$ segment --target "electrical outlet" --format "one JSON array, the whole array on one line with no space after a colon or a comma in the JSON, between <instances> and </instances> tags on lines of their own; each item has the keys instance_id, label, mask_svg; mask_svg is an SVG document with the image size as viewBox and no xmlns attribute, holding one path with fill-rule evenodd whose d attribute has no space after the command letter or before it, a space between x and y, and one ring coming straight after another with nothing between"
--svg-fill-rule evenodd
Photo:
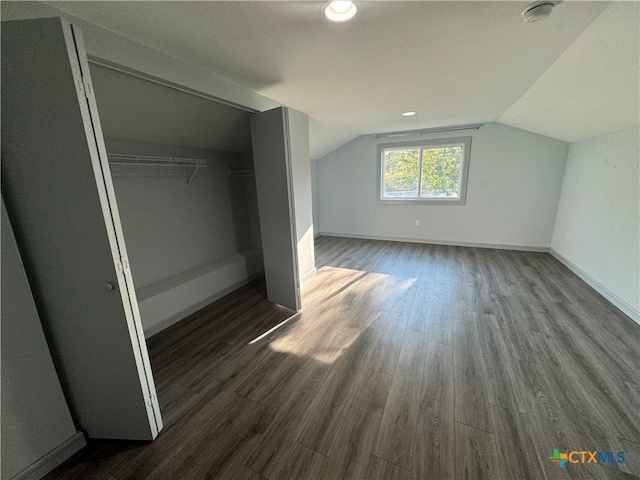
<instances>
[{"instance_id":1,"label":"electrical outlet","mask_svg":"<svg viewBox=\"0 0 640 480\"><path fill-rule=\"evenodd\" d=\"M418 220L415 220L415 227L419 227L420 225L420 220L416 219Z\"/></svg>"}]
</instances>

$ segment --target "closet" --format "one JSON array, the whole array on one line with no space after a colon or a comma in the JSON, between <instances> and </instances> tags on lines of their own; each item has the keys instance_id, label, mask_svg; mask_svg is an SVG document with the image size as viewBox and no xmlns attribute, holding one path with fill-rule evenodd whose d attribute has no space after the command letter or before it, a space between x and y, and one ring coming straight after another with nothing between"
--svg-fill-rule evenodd
<instances>
[{"instance_id":1,"label":"closet","mask_svg":"<svg viewBox=\"0 0 640 480\"><path fill-rule=\"evenodd\" d=\"M114 142L106 148L89 66L80 32L62 18L2 22L2 189L39 314L74 421L90 438L153 440L162 429L162 419L156 395L139 306L138 294L156 296L142 288L136 293L135 274L124 240L137 234L137 229L123 229L112 172L118 169L147 168L172 169L184 178L185 188L191 188L212 165L236 165L234 181L244 181L251 162L246 158L208 159L198 155L176 155L170 152L153 152L147 143L132 152L126 144ZM308 257L297 230L300 223L296 210L296 179L309 167L306 118L284 107L251 116L251 141L256 163L255 175L262 250L271 261L264 262L268 298L294 310L299 309L300 256ZM290 129L290 114L299 120L297 129ZM275 219L280 222L275 236L272 226ZM170 278L180 286L179 272ZM298 183L307 185L309 178L298 178ZM288 264L286 271L273 267ZM305 235L313 229L305 226Z\"/></svg>"},{"instance_id":2,"label":"closet","mask_svg":"<svg viewBox=\"0 0 640 480\"><path fill-rule=\"evenodd\" d=\"M144 330L147 337L181 319L263 272L260 231L251 148L250 112L197 96L111 68L92 63L90 67L95 95L100 115L108 159L125 235ZM239 171L246 172L244 177L237 176Z\"/></svg>"}]
</instances>

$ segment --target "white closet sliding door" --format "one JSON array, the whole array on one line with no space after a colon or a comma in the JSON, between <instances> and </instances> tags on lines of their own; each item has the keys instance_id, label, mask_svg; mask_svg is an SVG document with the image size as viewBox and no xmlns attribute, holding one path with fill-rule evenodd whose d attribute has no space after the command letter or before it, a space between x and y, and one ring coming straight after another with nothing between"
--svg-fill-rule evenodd
<instances>
[{"instance_id":1,"label":"white closet sliding door","mask_svg":"<svg viewBox=\"0 0 640 480\"><path fill-rule=\"evenodd\" d=\"M68 400L78 426L90 437L147 440L154 439L162 428L162 423L116 202L84 47L79 31L60 18L2 22L2 188L39 311Z\"/></svg>"},{"instance_id":2,"label":"white closet sliding door","mask_svg":"<svg viewBox=\"0 0 640 480\"><path fill-rule=\"evenodd\" d=\"M286 106L252 115L251 122L252 145L260 221L267 294L268 300L297 312L301 307L297 243L291 151L291 142L297 140L290 137L289 112Z\"/></svg>"}]
</instances>

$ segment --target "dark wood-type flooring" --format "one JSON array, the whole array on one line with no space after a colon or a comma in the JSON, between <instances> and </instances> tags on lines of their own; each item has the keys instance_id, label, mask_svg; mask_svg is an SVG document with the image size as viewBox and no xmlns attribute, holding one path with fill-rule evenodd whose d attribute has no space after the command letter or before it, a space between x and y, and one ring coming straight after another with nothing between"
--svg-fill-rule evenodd
<instances>
[{"instance_id":1,"label":"dark wood-type flooring","mask_svg":"<svg viewBox=\"0 0 640 480\"><path fill-rule=\"evenodd\" d=\"M165 428L154 442L95 441L47 478L100 479L352 479L630 479L640 477L640 328L548 254L323 237L316 240L317 275L303 285L303 312L296 314L267 302L259 285L246 286L157 335L148 342ZM548 459L554 451L625 451L625 463L555 465Z\"/></svg>"}]
</instances>

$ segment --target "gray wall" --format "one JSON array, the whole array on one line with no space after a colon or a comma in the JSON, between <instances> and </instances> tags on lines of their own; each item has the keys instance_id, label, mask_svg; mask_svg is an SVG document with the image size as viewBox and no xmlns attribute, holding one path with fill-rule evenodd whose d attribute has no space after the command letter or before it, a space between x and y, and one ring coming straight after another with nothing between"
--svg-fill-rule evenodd
<instances>
[{"instance_id":1,"label":"gray wall","mask_svg":"<svg viewBox=\"0 0 640 480\"><path fill-rule=\"evenodd\" d=\"M258 205L255 176L250 176L239 178L238 181L243 183L245 189L248 219L250 232L251 243L252 247L256 248L261 250L261 238ZM243 160L242 169L252 171L254 168L253 154L251 150L248 150L243 153Z\"/></svg>"},{"instance_id":2,"label":"gray wall","mask_svg":"<svg viewBox=\"0 0 640 480\"><path fill-rule=\"evenodd\" d=\"M167 156L207 159L207 168L201 169L187 187L186 183L188 171L180 175L173 175L165 169L154 169L150 167L140 170L136 167L112 167L117 200L136 288L141 288L215 260L233 255L252 246L252 233L250 225L244 179L228 177L228 170L243 168L243 154L148 143L107 139L106 144L109 153Z\"/></svg>"},{"instance_id":3,"label":"gray wall","mask_svg":"<svg viewBox=\"0 0 640 480\"><path fill-rule=\"evenodd\" d=\"M639 238L640 224L639 187L639 165L640 137L638 129L631 129L571 144L569 151L552 244L553 249L580 269L607 290L609 298L637 321L640 307L640 247Z\"/></svg>"},{"instance_id":4,"label":"gray wall","mask_svg":"<svg viewBox=\"0 0 640 480\"><path fill-rule=\"evenodd\" d=\"M314 238L314 231L312 207L312 194L309 149L309 125L307 115L289 108L289 123L291 142L291 150L294 201L296 222L299 274L301 280L315 271Z\"/></svg>"},{"instance_id":5,"label":"gray wall","mask_svg":"<svg viewBox=\"0 0 640 480\"><path fill-rule=\"evenodd\" d=\"M362 136L318 161L320 231L326 234L459 244L475 244L522 248L546 249L550 246L568 147L566 143L497 123L491 123L471 132L472 141L466 205L391 205L378 203L377 196L377 143L392 143L393 139L385 138L374 140L373 135ZM466 131L404 137L397 142L468 135ZM421 220L421 227L414 227L415 220Z\"/></svg>"},{"instance_id":6,"label":"gray wall","mask_svg":"<svg viewBox=\"0 0 640 480\"><path fill-rule=\"evenodd\" d=\"M2 268L1 275L2 300L1 363L1 388L2 392L1 407L1 477L7 479L30 467L35 468L34 475L43 475L84 445L84 438L77 433L59 382L51 357L3 201L1 229Z\"/></svg>"},{"instance_id":7,"label":"gray wall","mask_svg":"<svg viewBox=\"0 0 640 480\"><path fill-rule=\"evenodd\" d=\"M320 221L319 206L320 199L319 198L319 181L318 160L311 159L310 166L311 185L312 191L312 212L315 236L319 234Z\"/></svg>"}]
</instances>

